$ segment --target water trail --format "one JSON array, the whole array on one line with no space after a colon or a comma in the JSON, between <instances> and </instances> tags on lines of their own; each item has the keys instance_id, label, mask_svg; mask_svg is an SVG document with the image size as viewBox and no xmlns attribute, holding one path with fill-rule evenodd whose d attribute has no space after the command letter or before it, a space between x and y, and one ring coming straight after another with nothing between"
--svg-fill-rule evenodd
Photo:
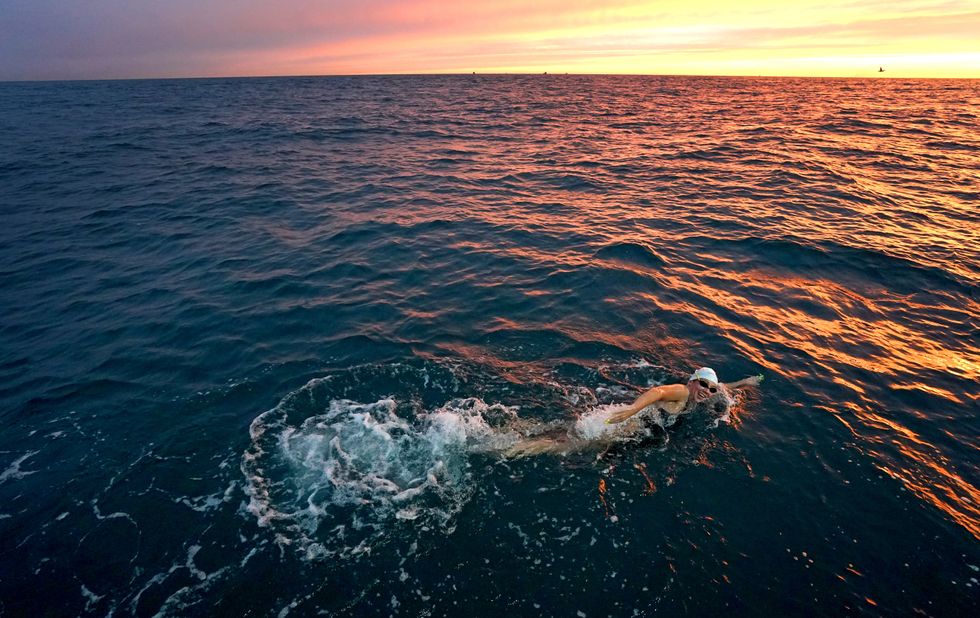
<instances>
[{"instance_id":1,"label":"water trail","mask_svg":"<svg viewBox=\"0 0 980 618\"><path fill-rule=\"evenodd\" d=\"M478 486L481 468L503 458L602 450L616 443L640 443L653 437L663 438L678 418L651 408L621 424L606 424L605 420L625 404L591 405L572 421L544 421L518 416L518 408L471 397L455 397L442 404L426 408L411 398L384 397L367 404L331 395L343 391L330 377L313 380L255 419L250 426L251 443L240 462L249 497L248 510L262 526L270 529L278 546L291 549L307 559L352 558L369 554L400 535L414 539L419 533L451 534L457 517Z\"/></svg>"},{"instance_id":2,"label":"water trail","mask_svg":"<svg viewBox=\"0 0 980 618\"><path fill-rule=\"evenodd\" d=\"M453 528L453 520L473 491L470 453L499 451L520 439L517 433L500 427L516 417L514 407L487 404L476 398L454 399L432 411L417 411L388 397L368 404L332 399L325 410L293 425L288 416L303 389L254 420L250 429L252 444L241 461L250 500L248 508L261 525L272 528L280 546L294 545L309 558L350 557L371 552L398 522L412 521L412 527L449 534ZM303 388L315 388L316 380Z\"/></svg>"}]
</instances>

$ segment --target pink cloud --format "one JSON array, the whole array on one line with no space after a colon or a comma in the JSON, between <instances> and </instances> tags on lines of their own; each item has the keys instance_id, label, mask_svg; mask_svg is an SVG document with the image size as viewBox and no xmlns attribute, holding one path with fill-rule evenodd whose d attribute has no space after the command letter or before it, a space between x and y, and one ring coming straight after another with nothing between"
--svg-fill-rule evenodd
<instances>
[{"instance_id":1,"label":"pink cloud","mask_svg":"<svg viewBox=\"0 0 980 618\"><path fill-rule=\"evenodd\" d=\"M975 3L894 1L873 4L836 1L807 4L748 0L736 7L700 0L658 2L578 0L497 0L480 4L439 0L172 0L168 2L140 2L133 0L7 0L0 23L0 78L117 77L153 76L438 71L558 64L573 66L605 56L613 67L616 59L627 56L674 57L684 54L734 53L762 49L845 49L878 48L901 41L914 41L916 50L948 49L951 38L965 51L980 51L974 32L980 16Z\"/></svg>"}]
</instances>

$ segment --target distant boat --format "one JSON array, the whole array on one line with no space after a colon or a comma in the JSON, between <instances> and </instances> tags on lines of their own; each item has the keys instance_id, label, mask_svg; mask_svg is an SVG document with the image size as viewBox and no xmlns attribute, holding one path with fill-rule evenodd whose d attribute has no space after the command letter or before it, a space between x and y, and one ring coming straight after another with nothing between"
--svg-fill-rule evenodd
<instances>
[{"instance_id":1,"label":"distant boat","mask_svg":"<svg viewBox=\"0 0 980 618\"><path fill-rule=\"evenodd\" d=\"M884 70L883 67L879 67L879 68L878 72L880 73L885 72L885 68Z\"/></svg>"}]
</instances>

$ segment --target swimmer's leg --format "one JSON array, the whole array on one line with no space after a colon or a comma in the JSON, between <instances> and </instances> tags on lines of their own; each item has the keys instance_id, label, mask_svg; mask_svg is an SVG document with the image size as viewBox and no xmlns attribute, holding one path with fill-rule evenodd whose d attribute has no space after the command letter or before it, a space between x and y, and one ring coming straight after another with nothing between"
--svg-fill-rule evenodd
<instances>
[{"instance_id":1,"label":"swimmer's leg","mask_svg":"<svg viewBox=\"0 0 980 618\"><path fill-rule=\"evenodd\" d=\"M544 454L548 453L552 454L565 452L567 445L567 441L550 438L533 438L520 441L504 451L504 456L508 458L514 459Z\"/></svg>"},{"instance_id":2,"label":"swimmer's leg","mask_svg":"<svg viewBox=\"0 0 980 618\"><path fill-rule=\"evenodd\" d=\"M542 437L525 439L513 445L503 453L505 457L515 459L545 454L566 455L590 448L590 442L577 439L565 435L560 437ZM594 442L591 446L594 448Z\"/></svg>"}]
</instances>

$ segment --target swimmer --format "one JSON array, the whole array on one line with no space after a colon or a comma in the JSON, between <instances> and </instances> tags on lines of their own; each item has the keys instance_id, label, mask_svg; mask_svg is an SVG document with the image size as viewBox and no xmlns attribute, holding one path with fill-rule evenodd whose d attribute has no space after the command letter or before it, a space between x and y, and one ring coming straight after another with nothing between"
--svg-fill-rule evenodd
<instances>
[{"instance_id":1,"label":"swimmer","mask_svg":"<svg viewBox=\"0 0 980 618\"><path fill-rule=\"evenodd\" d=\"M655 403L663 415L676 416L690 413L700 404L708 403L712 399L721 400L725 409L731 401L728 391L746 386L757 386L762 380L761 374L727 384L720 383L714 370L703 366L694 372L685 384L662 385L650 389L635 400L629 407L610 416L604 423L609 424L622 423ZM547 435L541 435L522 440L505 450L505 457L516 458L547 453L558 454L568 454L573 452L607 446L613 442L609 438L585 440L571 429L554 429Z\"/></svg>"},{"instance_id":2,"label":"swimmer","mask_svg":"<svg viewBox=\"0 0 980 618\"><path fill-rule=\"evenodd\" d=\"M703 367L691 374L686 384L661 385L650 389L640 396L627 408L610 416L606 421L607 425L625 421L649 406L656 404L665 414L676 415L688 412L698 403L702 403L718 393L746 386L756 386L763 380L761 375L753 376L728 384L721 384L714 369Z\"/></svg>"}]
</instances>

